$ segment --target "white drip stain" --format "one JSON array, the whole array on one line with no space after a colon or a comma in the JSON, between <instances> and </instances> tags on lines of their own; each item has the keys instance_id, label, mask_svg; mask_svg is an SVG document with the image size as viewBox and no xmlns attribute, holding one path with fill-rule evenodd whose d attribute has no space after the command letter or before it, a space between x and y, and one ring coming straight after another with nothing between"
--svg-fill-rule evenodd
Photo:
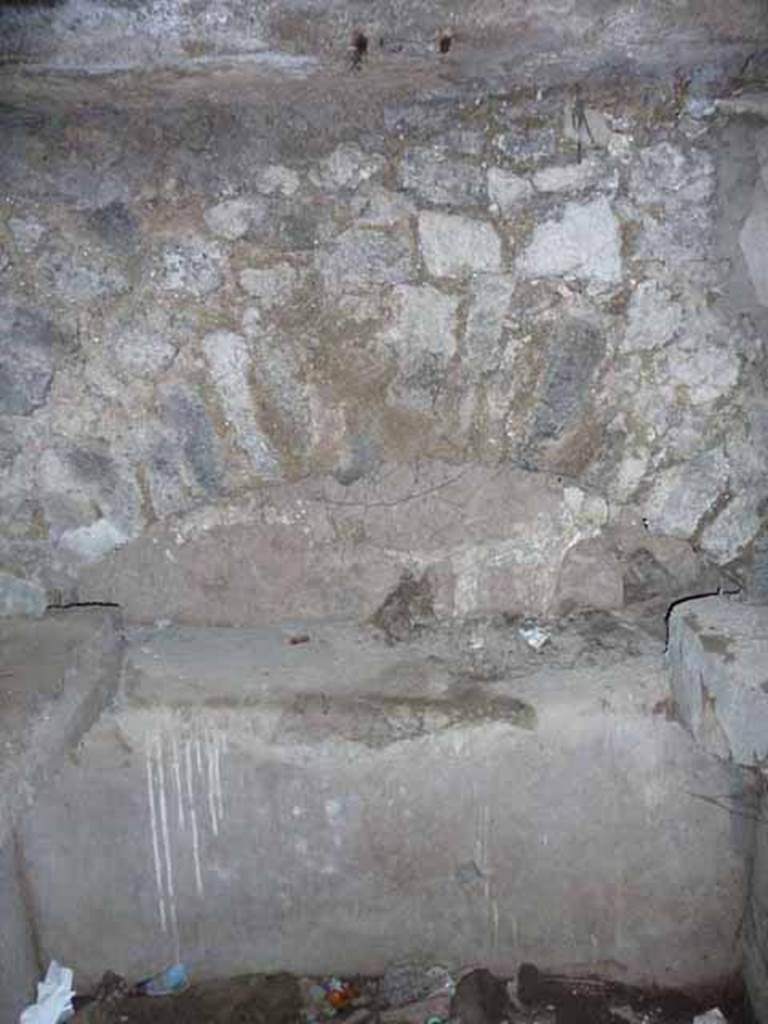
<instances>
[{"instance_id":1,"label":"white drip stain","mask_svg":"<svg viewBox=\"0 0 768 1024\"><path fill-rule=\"evenodd\" d=\"M177 812L179 827L185 830L185 820L184 805L182 793L182 788L178 744L175 734L171 734L172 767L177 800Z\"/></svg>"},{"instance_id":2,"label":"white drip stain","mask_svg":"<svg viewBox=\"0 0 768 1024\"><path fill-rule=\"evenodd\" d=\"M177 920L171 847L168 820L166 794L166 787L162 740L158 738L157 747L159 804L162 841L165 865L165 876L169 907L171 929L174 942L177 962L180 958L180 946Z\"/></svg>"},{"instance_id":3,"label":"white drip stain","mask_svg":"<svg viewBox=\"0 0 768 1024\"><path fill-rule=\"evenodd\" d=\"M214 743L212 735L208 730L205 736L205 747L207 767L208 783L208 802L211 821L211 826L214 836L218 836L218 821L216 792Z\"/></svg>"},{"instance_id":4,"label":"white drip stain","mask_svg":"<svg viewBox=\"0 0 768 1024\"><path fill-rule=\"evenodd\" d=\"M181 958L176 895L177 883L185 877L183 872L175 879L174 854L171 833L176 826L176 855L179 856L179 840L190 843L196 892L200 898L204 895L203 867L204 833L200 831L207 807L212 836L218 836L224 813L221 755L229 749L224 731L199 727L191 732L160 734L146 740L146 766L150 835L160 923L163 932L172 936L177 961Z\"/></svg>"},{"instance_id":5,"label":"white drip stain","mask_svg":"<svg viewBox=\"0 0 768 1024\"><path fill-rule=\"evenodd\" d=\"M184 746L186 779L192 840L192 848L195 876L196 887L198 895L202 896L204 891L203 886L199 847L199 839L195 806L193 783L192 750L192 739L187 739Z\"/></svg>"},{"instance_id":6,"label":"white drip stain","mask_svg":"<svg viewBox=\"0 0 768 1024\"><path fill-rule=\"evenodd\" d=\"M216 796L218 816L219 821L223 820L224 809L223 802L223 792L221 778L221 754L224 742L224 734L218 732L213 735L215 754L214 763L215 769Z\"/></svg>"},{"instance_id":7,"label":"white drip stain","mask_svg":"<svg viewBox=\"0 0 768 1024\"><path fill-rule=\"evenodd\" d=\"M156 805L155 801L152 760L152 755L149 742L147 740L146 755L146 762L151 836L157 893L159 915L162 930L167 932L167 923L160 853Z\"/></svg>"}]
</instances>

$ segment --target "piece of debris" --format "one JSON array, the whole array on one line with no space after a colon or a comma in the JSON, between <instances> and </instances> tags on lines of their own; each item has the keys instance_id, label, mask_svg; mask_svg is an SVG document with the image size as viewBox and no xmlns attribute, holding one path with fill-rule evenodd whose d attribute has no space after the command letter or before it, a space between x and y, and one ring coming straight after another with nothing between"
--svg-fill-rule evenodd
<instances>
[{"instance_id":1,"label":"piece of debris","mask_svg":"<svg viewBox=\"0 0 768 1024\"><path fill-rule=\"evenodd\" d=\"M455 990L454 980L450 972L442 966L428 966L418 961L407 960L390 965L385 972L381 984L381 994L386 1004L391 1007L403 1007L440 996L452 996Z\"/></svg>"},{"instance_id":2,"label":"piece of debris","mask_svg":"<svg viewBox=\"0 0 768 1024\"><path fill-rule=\"evenodd\" d=\"M539 652L550 640L550 633L541 627L532 619L523 620L523 622L519 628L519 635L524 638L530 647Z\"/></svg>"},{"instance_id":3,"label":"piece of debris","mask_svg":"<svg viewBox=\"0 0 768 1024\"><path fill-rule=\"evenodd\" d=\"M367 1013L361 1014L357 1011L366 1009L368 1000L361 996L358 986L352 981L333 976L323 979L304 978L301 982L302 999L304 1010L303 1015L307 1024L316 1024L321 1021L333 1019L340 1011L354 1011L350 1014L345 1012L344 1021L348 1021L353 1017L361 1021L367 1017Z\"/></svg>"},{"instance_id":4,"label":"piece of debris","mask_svg":"<svg viewBox=\"0 0 768 1024\"><path fill-rule=\"evenodd\" d=\"M37 998L35 1003L27 1007L21 1014L20 1024L57 1024L71 1015L73 1008L73 970L62 966L53 960L49 966L44 979L37 986Z\"/></svg>"},{"instance_id":5,"label":"piece of debris","mask_svg":"<svg viewBox=\"0 0 768 1024\"><path fill-rule=\"evenodd\" d=\"M289 645L295 646L304 644L309 643L311 639L309 634L298 634L289 636L288 641Z\"/></svg>"},{"instance_id":6,"label":"piece of debris","mask_svg":"<svg viewBox=\"0 0 768 1024\"><path fill-rule=\"evenodd\" d=\"M694 1017L693 1024L727 1024L727 1020L725 1016L719 1008L712 1008L704 1013Z\"/></svg>"},{"instance_id":7,"label":"piece of debris","mask_svg":"<svg viewBox=\"0 0 768 1024\"><path fill-rule=\"evenodd\" d=\"M172 995L186 990L190 984L184 964L176 963L160 972L137 983L132 990L132 994L140 996L157 997Z\"/></svg>"},{"instance_id":8,"label":"piece of debris","mask_svg":"<svg viewBox=\"0 0 768 1024\"><path fill-rule=\"evenodd\" d=\"M499 1024L510 1016L511 1008L506 983L485 969L477 969L462 977L458 984L450 1005L450 1017L459 1024Z\"/></svg>"}]
</instances>

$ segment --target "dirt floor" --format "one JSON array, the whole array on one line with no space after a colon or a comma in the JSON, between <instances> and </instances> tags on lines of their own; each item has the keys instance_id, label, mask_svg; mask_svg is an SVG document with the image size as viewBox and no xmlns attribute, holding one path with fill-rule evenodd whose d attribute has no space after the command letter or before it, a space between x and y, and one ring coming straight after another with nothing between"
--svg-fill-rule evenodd
<instances>
[{"instance_id":1,"label":"dirt floor","mask_svg":"<svg viewBox=\"0 0 768 1024\"><path fill-rule=\"evenodd\" d=\"M175 994L151 997L128 990L123 980L109 973L95 995L78 999L75 1024L240 1024L319 1024L322 1020L346 1024L496 1024L634 1024L691 1024L700 1014L707 1014L698 1024L750 1024L748 1011L737 984L717 997L695 998L678 992L650 993L585 978L577 979L544 974L531 965L524 965L512 981L496 978L487 971L475 970L460 976L455 984L445 971L431 992L416 984L407 1003L408 992L393 986L392 978L301 979L290 974L246 975L220 981L194 984ZM718 1005L723 1013L710 1012Z\"/></svg>"}]
</instances>

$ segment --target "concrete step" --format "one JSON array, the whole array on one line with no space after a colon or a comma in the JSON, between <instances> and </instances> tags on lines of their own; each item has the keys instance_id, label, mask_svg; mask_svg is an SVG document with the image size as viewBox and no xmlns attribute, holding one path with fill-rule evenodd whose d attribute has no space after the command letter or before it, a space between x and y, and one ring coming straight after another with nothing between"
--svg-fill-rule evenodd
<instances>
[{"instance_id":1,"label":"concrete step","mask_svg":"<svg viewBox=\"0 0 768 1024\"><path fill-rule=\"evenodd\" d=\"M415 953L452 965L478 963L508 974L525 958L555 967L588 970L633 983L687 986L718 983L738 967L737 934L745 889L749 824L706 799L742 787L741 771L700 751L682 728L666 716L668 691L659 643L623 621L602 614L562 624L538 654L524 644L515 624L494 620L416 635L410 643L388 644L374 631L350 624L298 622L250 630L180 628L130 632L119 700L97 723L24 822L23 841L44 953L72 963L82 984L93 983L106 967L137 978L179 957L200 978L278 967L309 972L378 972L392 959Z\"/></svg>"}]
</instances>

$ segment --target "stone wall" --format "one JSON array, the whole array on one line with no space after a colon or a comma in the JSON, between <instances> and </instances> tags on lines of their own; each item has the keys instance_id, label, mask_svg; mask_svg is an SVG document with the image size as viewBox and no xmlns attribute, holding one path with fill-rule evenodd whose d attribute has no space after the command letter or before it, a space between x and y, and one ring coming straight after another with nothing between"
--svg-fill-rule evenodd
<instances>
[{"instance_id":1,"label":"stone wall","mask_svg":"<svg viewBox=\"0 0 768 1024\"><path fill-rule=\"evenodd\" d=\"M578 132L578 93L569 87L491 92L478 85L398 86L351 73L310 89L307 82L267 84L233 70L211 77L74 80L13 79L2 113L4 144L0 160L0 405L0 592L7 607L34 610L47 600L120 600L149 563L173 565L191 539L217 529L219 553L243 524L263 532L247 553L255 577L277 522L314 553L325 541L374 546L389 569L352 611L373 610L403 570L478 558L481 564L530 562L531 547L546 548L534 571L545 575L541 597L519 599L540 614L563 606L620 606L642 559L689 587L704 563L726 566L748 551L765 515L768 412L762 385L767 294L766 128L717 111L711 97L725 84L656 80L633 85L594 84ZM474 467L454 512L460 520L470 495L493 522L469 553L460 537L441 541L401 498L464 472ZM370 502L387 512L398 541L368 528ZM334 510L347 501L364 511L342 523ZM184 617L172 593L160 591L156 601ZM511 494L527 494L505 519ZM318 512L305 514L309 487Z\"/></svg>"}]
</instances>

